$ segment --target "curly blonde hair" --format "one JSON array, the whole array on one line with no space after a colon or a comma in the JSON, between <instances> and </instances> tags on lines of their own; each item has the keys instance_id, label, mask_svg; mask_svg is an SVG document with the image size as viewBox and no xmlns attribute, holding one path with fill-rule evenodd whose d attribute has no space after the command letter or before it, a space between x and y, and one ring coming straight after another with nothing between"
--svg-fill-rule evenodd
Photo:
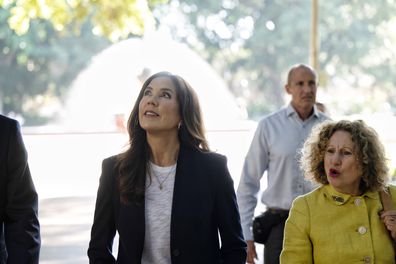
<instances>
[{"instance_id":1,"label":"curly blonde hair","mask_svg":"<svg viewBox=\"0 0 396 264\"><path fill-rule=\"evenodd\" d=\"M360 192L383 190L385 186L388 178L388 173L387 160L385 156L384 148L375 130L365 124L362 120L350 121L347 120L333 121L328 120L314 127L310 135L307 139L301 151L300 165L305 174L305 178L318 183L324 185L329 183L326 174L324 166L324 156L331 136L337 131L344 131L349 133L355 145L355 150L357 154L357 159L362 170L362 175L360 185Z\"/></svg>"}]
</instances>

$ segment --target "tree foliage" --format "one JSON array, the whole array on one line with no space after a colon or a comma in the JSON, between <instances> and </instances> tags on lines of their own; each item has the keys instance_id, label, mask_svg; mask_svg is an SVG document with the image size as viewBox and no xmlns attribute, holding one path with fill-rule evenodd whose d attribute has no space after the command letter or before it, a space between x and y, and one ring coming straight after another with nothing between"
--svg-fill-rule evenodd
<instances>
[{"instance_id":1,"label":"tree foliage","mask_svg":"<svg viewBox=\"0 0 396 264\"><path fill-rule=\"evenodd\" d=\"M175 37L187 43L215 66L220 74L228 81L230 87L236 96L241 98L246 102L250 116L257 117L276 109L285 103L284 90L285 75L290 66L296 63L309 63L309 52L311 25L311 0L273 1L252 0L242 1L234 0L212 1L174 0L161 15L177 12L184 14L185 24L169 25ZM326 103L346 114L362 111L371 107L372 111L378 110L382 102L387 102L396 110L395 98L396 40L395 23L396 4L394 0L385 0L349 1L335 0L333 1L319 1L319 60L322 91L330 95L335 94L330 90L354 90L358 97L365 97L351 101L343 101L339 98L334 97L327 99Z\"/></svg>"},{"instance_id":2,"label":"tree foliage","mask_svg":"<svg viewBox=\"0 0 396 264\"><path fill-rule=\"evenodd\" d=\"M146 27L152 25L153 19L150 8L157 4L166 2L166 0L67 0L1 0L0 7L6 7L11 6L10 10L11 14L8 20L9 26L19 35L25 34L29 30L32 20L37 19L42 19L50 21L56 30L61 31L71 24L75 25L74 30L78 31L80 25L86 22L88 18L93 27L94 34L105 36L114 41L124 38L131 34L136 35L142 35Z\"/></svg>"},{"instance_id":3,"label":"tree foliage","mask_svg":"<svg viewBox=\"0 0 396 264\"><path fill-rule=\"evenodd\" d=\"M243 1L233 0L212 1L171 0L165 5L166 0L0 0L0 59L0 69L2 76L8 76L0 80L0 98L2 97L4 112L13 111L27 115L35 113L29 105L37 104L48 96L56 97L63 94L71 81L95 53L111 43L96 35L102 35L113 41L142 33L154 24L153 17L161 28L166 28L177 39L188 44L210 63L227 82L239 101L247 106L250 116L254 118L273 111L285 103L285 93L283 89L286 73L290 66L296 63L308 63L311 25L311 0L305 0L247 0ZM396 110L396 47L396 0L381 0L351 1L335 0L331 1L319 1L319 58L321 91L330 96L325 102L332 109L337 109L344 114L378 110L384 103ZM346 94L352 95L353 100L348 100Z\"/></svg>"},{"instance_id":4,"label":"tree foliage","mask_svg":"<svg viewBox=\"0 0 396 264\"><path fill-rule=\"evenodd\" d=\"M0 0L0 70L2 77L0 81L0 112L8 114L12 113L23 116L27 124L40 124L45 123L47 119L52 117L51 113L43 113L43 106L57 103L61 104L68 87L82 69L89 63L92 56L111 44L108 39L114 41L135 34L142 34L146 25L150 24L152 6L167 1L165 0L152 0L148 1L140 0L41 0Z\"/></svg>"},{"instance_id":5,"label":"tree foliage","mask_svg":"<svg viewBox=\"0 0 396 264\"><path fill-rule=\"evenodd\" d=\"M108 45L107 41L91 34L89 24L84 24L80 30L84 33L79 36L69 35L59 35L48 21L40 20L31 20L30 31L20 36L8 27L6 22L10 15L8 10L0 9L0 70L2 77L0 81L0 97L2 101L2 112L7 113L13 112L18 115L22 115L28 124L39 124L46 121L40 111L42 106L51 101L55 102L61 99L70 83L86 65L94 54Z\"/></svg>"}]
</instances>

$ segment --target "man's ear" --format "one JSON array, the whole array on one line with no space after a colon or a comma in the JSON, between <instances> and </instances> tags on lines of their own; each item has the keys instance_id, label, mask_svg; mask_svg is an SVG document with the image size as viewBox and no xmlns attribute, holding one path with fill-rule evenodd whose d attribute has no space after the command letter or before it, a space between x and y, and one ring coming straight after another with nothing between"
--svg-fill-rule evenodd
<instances>
[{"instance_id":1,"label":"man's ear","mask_svg":"<svg viewBox=\"0 0 396 264\"><path fill-rule=\"evenodd\" d=\"M287 83L285 86L285 91L289 94L291 94L290 87Z\"/></svg>"}]
</instances>

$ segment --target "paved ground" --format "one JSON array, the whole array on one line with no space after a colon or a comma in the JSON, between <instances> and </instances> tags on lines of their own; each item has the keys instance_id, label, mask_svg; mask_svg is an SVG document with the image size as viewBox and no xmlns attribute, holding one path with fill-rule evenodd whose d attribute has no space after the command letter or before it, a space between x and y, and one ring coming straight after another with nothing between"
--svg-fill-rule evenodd
<instances>
[{"instance_id":1,"label":"paved ground","mask_svg":"<svg viewBox=\"0 0 396 264\"><path fill-rule=\"evenodd\" d=\"M42 245L40 261L41 264L82 264L88 263L88 259L86 255L86 251L88 246L90 231L94 208L94 197L64 197L60 198L52 198L41 200L40 205L40 217L42 240Z\"/></svg>"},{"instance_id":2,"label":"paved ground","mask_svg":"<svg viewBox=\"0 0 396 264\"><path fill-rule=\"evenodd\" d=\"M119 133L70 133L66 134L50 133L24 133L24 139L29 155L29 162L32 174L40 200L40 208L39 215L41 226L42 244L40 264L79 264L88 263L86 252L88 245L93 217L95 200L101 169L101 162L103 158L120 152L126 141L126 136ZM237 186L244 156L250 143L252 131L244 129L212 131L208 136L212 149L227 155L229 169Z\"/></svg>"},{"instance_id":3,"label":"paved ground","mask_svg":"<svg viewBox=\"0 0 396 264\"><path fill-rule=\"evenodd\" d=\"M40 214L42 241L42 246L40 260L40 264L85 264L89 262L86 253L88 245L95 201L95 197L64 197L62 198L51 198L40 201ZM260 259L256 264L262 263L261 257L263 253L263 245L257 245L257 249Z\"/></svg>"},{"instance_id":4,"label":"paved ground","mask_svg":"<svg viewBox=\"0 0 396 264\"><path fill-rule=\"evenodd\" d=\"M79 264L88 263L86 252L90 235L90 228L92 223L95 199L101 167L101 162L103 158L120 152L126 141L126 136L119 133L104 133L48 134L24 133L24 139L29 155L29 161L33 177L40 199L40 217L42 236L41 264ZM251 130L241 129L234 129L213 131L208 134L212 149L227 155L229 168L236 187L237 186L244 157L250 143L254 126ZM386 146L391 156L394 163L396 159L396 140L391 140ZM262 256L263 247L259 244L257 250L260 257Z\"/></svg>"},{"instance_id":5,"label":"paved ground","mask_svg":"<svg viewBox=\"0 0 396 264\"><path fill-rule=\"evenodd\" d=\"M126 139L124 134L116 133L76 133L62 134L52 133L40 134L33 133L23 135L29 155L29 163L34 181L40 198L39 211L39 216L41 227L42 245L40 259L40 264L84 264L89 262L86 253L90 236L90 230L93 218L96 195L101 169L101 162L103 158L120 152Z\"/></svg>"}]
</instances>

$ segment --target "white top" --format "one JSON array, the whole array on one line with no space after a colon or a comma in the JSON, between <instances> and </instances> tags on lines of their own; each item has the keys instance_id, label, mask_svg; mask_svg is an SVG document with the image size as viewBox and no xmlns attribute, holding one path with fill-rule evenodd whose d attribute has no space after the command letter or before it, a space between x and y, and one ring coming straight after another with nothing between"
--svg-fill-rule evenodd
<instances>
[{"instance_id":1,"label":"white top","mask_svg":"<svg viewBox=\"0 0 396 264\"><path fill-rule=\"evenodd\" d=\"M170 243L170 229L172 204L175 176L177 164L167 167L160 167L150 162L150 166L148 168L148 172L146 176L145 207L145 238L141 264L155 264L159 263L164 264L171 264ZM162 190L160 187L162 184Z\"/></svg>"}]
</instances>

